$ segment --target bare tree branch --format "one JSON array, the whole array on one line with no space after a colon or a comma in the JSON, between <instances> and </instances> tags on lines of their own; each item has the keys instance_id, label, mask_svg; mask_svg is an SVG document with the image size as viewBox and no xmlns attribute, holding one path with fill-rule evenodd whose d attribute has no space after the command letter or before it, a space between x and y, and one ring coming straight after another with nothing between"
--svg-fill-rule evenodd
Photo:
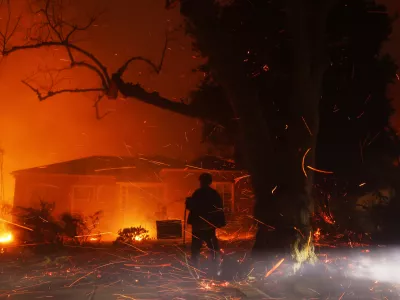
<instances>
[{"instance_id":1,"label":"bare tree branch","mask_svg":"<svg viewBox=\"0 0 400 300\"><path fill-rule=\"evenodd\" d=\"M123 81L122 76L130 64L135 61L140 61L144 62L152 68L152 70L159 74L163 66L167 49L168 39L167 35L161 57L160 63L156 64L149 59L142 56L134 56L127 60L114 74L110 75L105 67L95 55L75 44L72 40L75 33L89 29L97 18L91 17L86 24L80 26L70 23L64 19L62 12L62 3L57 8L54 0L43 0L44 5L33 13L39 17L40 21L32 26L27 32L26 38L27 42L11 46L9 45L18 28L20 23L20 19L17 20L15 26L11 26L11 10L8 3L9 16L5 30L0 33L0 52L3 56L7 56L17 52L29 50L57 47L65 48L70 61L70 69L77 67L85 68L95 73L101 80L101 87L54 89L54 85L46 92L42 92L43 89L36 88L26 80L22 82L31 89L38 97L41 101L56 95L67 93L101 92L94 104L96 111L96 117L99 119L103 118L111 112L100 115L99 110L99 104L105 95L117 95L119 91L123 96L133 98L145 103L183 115L190 117L204 119L216 123L220 123L204 111L200 111L191 105L170 100L161 96L156 92L148 92L139 84L127 83ZM76 60L77 53L84 58ZM110 91L116 86L117 91ZM59 8L61 12L56 11Z\"/></svg>"},{"instance_id":2,"label":"bare tree branch","mask_svg":"<svg viewBox=\"0 0 400 300\"><path fill-rule=\"evenodd\" d=\"M142 102L164 109L183 115L190 117L203 119L218 123L216 119L211 119L210 116L203 111L199 111L189 104L185 104L180 102L173 101L160 96L158 92L148 92L139 84L125 83L121 78L118 73L112 76L112 81L117 85L120 92L126 97L132 97Z\"/></svg>"},{"instance_id":3,"label":"bare tree branch","mask_svg":"<svg viewBox=\"0 0 400 300\"><path fill-rule=\"evenodd\" d=\"M106 68L94 55L87 51L73 44L64 42L54 41L47 41L39 43L15 46L8 49L3 49L2 52L3 56L7 56L11 54L22 50L37 49L49 47L60 46L66 46L71 49L75 50L88 58L94 62L97 67L85 62L77 62L76 63L74 59L71 63L72 66L84 66L96 72L100 78L102 82L103 88L108 88L110 82L110 78Z\"/></svg>"},{"instance_id":4,"label":"bare tree branch","mask_svg":"<svg viewBox=\"0 0 400 300\"><path fill-rule=\"evenodd\" d=\"M42 8L35 12L36 14L41 16L43 20L40 24L39 29L47 28L49 32L45 37L39 35L37 38L27 37L35 43L19 45L11 47L7 47L17 28L18 29L19 19L9 35L9 31L11 16L11 8L8 6L9 15L6 27L5 32L0 34L0 38L2 42L2 47L1 51L4 57L19 50L37 49L46 47L61 46L66 48L70 61L71 67L78 66L87 68L96 73L101 80L103 88L107 89L110 84L110 78L106 68L93 54L79 47L71 42L70 39L76 31L83 31L88 29L94 22L97 19L93 16L86 24L82 26L70 24L65 20L56 16L55 7L52 0L45 0L44 8ZM76 61L74 58L73 51L81 54L88 59L93 63L89 63L85 61ZM64 34L64 26L69 27L68 33ZM55 38L52 37L51 33L55 34Z\"/></svg>"},{"instance_id":5,"label":"bare tree branch","mask_svg":"<svg viewBox=\"0 0 400 300\"><path fill-rule=\"evenodd\" d=\"M166 38L163 49L161 59L159 65L157 65L150 60L141 56L137 56L133 57L128 60L120 67L116 73L120 75L121 77L126 70L129 64L134 61L142 61L146 63L150 66L151 66L154 71L158 74L159 74L162 68L168 44L168 36L166 36Z\"/></svg>"},{"instance_id":6,"label":"bare tree branch","mask_svg":"<svg viewBox=\"0 0 400 300\"><path fill-rule=\"evenodd\" d=\"M74 89L62 89L54 91L50 90L45 93L44 94L39 91L39 89L35 88L27 82L26 81L22 81L22 83L29 87L32 91L36 93L39 100L42 101L53 96L64 93L76 93L95 92L104 92L104 89L100 88L84 88L78 89L80 88Z\"/></svg>"},{"instance_id":7,"label":"bare tree branch","mask_svg":"<svg viewBox=\"0 0 400 300\"><path fill-rule=\"evenodd\" d=\"M149 59L139 56L135 56L127 60L112 76L112 80L116 85L124 97L132 97L137 99L142 102L164 109L183 115L190 117L205 119L214 123L217 121L211 118L209 115L199 111L189 104L173 101L160 96L158 92L149 93L139 84L128 83L123 81L122 76L131 62L136 61L142 61L149 65L158 75L162 68L168 46L168 37L167 35L164 45L161 58L159 65L157 65Z\"/></svg>"},{"instance_id":8,"label":"bare tree branch","mask_svg":"<svg viewBox=\"0 0 400 300\"><path fill-rule=\"evenodd\" d=\"M96 117L99 121L100 120L104 118L109 114L112 112L110 110L101 115L100 112L99 104L104 97L106 95L103 93L99 95L98 96L93 106L95 109L96 113Z\"/></svg>"}]
</instances>

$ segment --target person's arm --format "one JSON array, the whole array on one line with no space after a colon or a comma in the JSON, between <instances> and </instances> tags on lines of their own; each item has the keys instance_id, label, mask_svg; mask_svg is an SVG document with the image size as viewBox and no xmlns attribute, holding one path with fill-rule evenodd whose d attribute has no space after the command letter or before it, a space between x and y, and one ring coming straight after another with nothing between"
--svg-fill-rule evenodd
<instances>
[{"instance_id":1,"label":"person's arm","mask_svg":"<svg viewBox=\"0 0 400 300\"><path fill-rule=\"evenodd\" d=\"M197 195L197 191L195 191L191 197L186 198L186 209L190 210L194 210L192 209L194 208Z\"/></svg>"}]
</instances>

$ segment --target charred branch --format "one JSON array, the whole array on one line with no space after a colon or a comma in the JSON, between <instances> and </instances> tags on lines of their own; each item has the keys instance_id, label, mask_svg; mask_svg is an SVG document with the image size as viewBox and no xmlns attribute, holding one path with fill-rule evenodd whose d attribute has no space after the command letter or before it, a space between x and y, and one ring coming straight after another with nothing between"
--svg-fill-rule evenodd
<instances>
[{"instance_id":1,"label":"charred branch","mask_svg":"<svg viewBox=\"0 0 400 300\"><path fill-rule=\"evenodd\" d=\"M183 103L170 100L161 96L160 96L158 92L149 92L144 89L140 84L127 83L122 80L120 76L116 72L112 77L113 82L117 85L118 89L124 97L132 97L142 102L183 115L190 117L203 119L218 123L217 120L209 120L210 118L209 114L204 114L194 109L194 107L189 104L185 104Z\"/></svg>"},{"instance_id":2,"label":"charred branch","mask_svg":"<svg viewBox=\"0 0 400 300\"><path fill-rule=\"evenodd\" d=\"M155 72L158 74L160 73L162 68L165 57L166 52L168 43L168 37L166 37L166 38L163 49L161 59L159 64L157 65L149 59L145 58L141 56L135 56L126 61L118 70L116 73L117 74L121 77L126 70L130 63L136 61L142 61L149 65L153 70Z\"/></svg>"},{"instance_id":3,"label":"charred branch","mask_svg":"<svg viewBox=\"0 0 400 300\"><path fill-rule=\"evenodd\" d=\"M41 49L42 48L62 46L68 48L70 54L72 49L82 54L88 58L93 61L94 65L83 61L76 62L72 55L70 56L71 62L70 61L71 67L78 66L85 67L95 72L100 78L102 82L103 88L108 88L110 81L110 79L105 66L91 53L73 44L62 41L47 41L33 44L14 46L8 49L3 47L2 52L3 56L7 56L15 52L23 50Z\"/></svg>"},{"instance_id":4,"label":"charred branch","mask_svg":"<svg viewBox=\"0 0 400 300\"><path fill-rule=\"evenodd\" d=\"M100 88L87 88L67 89L61 89L53 91L54 90L50 90L44 93L40 92L40 90L36 88L35 89L32 85L25 81L21 82L26 85L28 87L34 92L35 92L39 100L42 101L53 96L65 93L76 93L97 92L104 92L104 89Z\"/></svg>"},{"instance_id":5,"label":"charred branch","mask_svg":"<svg viewBox=\"0 0 400 300\"><path fill-rule=\"evenodd\" d=\"M107 115L111 113L111 111L110 110L106 112L103 114L100 113L99 103L103 100L104 96L104 94L100 94L97 98L93 106L95 108L96 116L97 119L100 120L106 117Z\"/></svg>"}]
</instances>

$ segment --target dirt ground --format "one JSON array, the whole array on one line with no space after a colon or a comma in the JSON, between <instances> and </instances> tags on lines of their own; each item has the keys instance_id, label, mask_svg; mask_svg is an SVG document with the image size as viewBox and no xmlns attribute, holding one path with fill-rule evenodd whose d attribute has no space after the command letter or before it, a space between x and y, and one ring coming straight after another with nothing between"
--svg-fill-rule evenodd
<instances>
[{"instance_id":1,"label":"dirt ground","mask_svg":"<svg viewBox=\"0 0 400 300\"><path fill-rule=\"evenodd\" d=\"M71 247L51 255L33 253L29 246L12 248L0 255L0 298L17 299L99 299L174 299L178 300L205 299L326 299L399 299L400 275L400 261L397 257L397 249L371 249L319 250L320 261L317 265L304 268L294 275L290 258L271 253L266 259L249 260L249 244L231 243L223 245L224 256L223 275L217 279L211 279L206 273L207 262L204 256L201 270L195 270L187 266L185 255L189 249L174 243L156 243L152 242L119 249L106 244L82 248Z\"/></svg>"}]
</instances>

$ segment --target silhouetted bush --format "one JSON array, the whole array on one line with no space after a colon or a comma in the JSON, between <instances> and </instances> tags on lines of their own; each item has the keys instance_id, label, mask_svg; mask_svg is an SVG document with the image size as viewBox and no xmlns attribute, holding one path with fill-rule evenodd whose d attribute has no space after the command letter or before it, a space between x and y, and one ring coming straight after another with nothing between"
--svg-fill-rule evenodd
<instances>
[{"instance_id":1,"label":"silhouetted bush","mask_svg":"<svg viewBox=\"0 0 400 300\"><path fill-rule=\"evenodd\" d=\"M14 228L13 231L16 235L17 239L21 242L34 245L34 250L41 252L52 251L57 248L62 246L62 235L63 229L58 222L54 219L52 215L55 205L54 203L48 203L41 200L39 208L33 208L17 207L12 214L18 218L18 223L29 229L26 229L19 227Z\"/></svg>"},{"instance_id":2,"label":"silhouetted bush","mask_svg":"<svg viewBox=\"0 0 400 300\"><path fill-rule=\"evenodd\" d=\"M61 215L60 219L56 219L53 215L55 204L41 201L39 208L32 208L18 207L13 210L13 214L18 220L18 224L27 228L17 227L13 228L13 231L16 235L17 240L22 243L29 244L33 244L35 249L41 252L46 251L52 251L56 248L60 248L66 243L71 242L79 245L92 241L99 242L101 238L100 231L95 233L103 213L99 211L89 216L85 216L77 214L65 213Z\"/></svg>"},{"instance_id":3,"label":"silhouetted bush","mask_svg":"<svg viewBox=\"0 0 400 300\"><path fill-rule=\"evenodd\" d=\"M61 220L64 224L63 230L64 240L71 241L78 244L83 244L89 242L101 242L101 236L100 232L96 230L102 216L102 211L96 211L93 215L85 216L78 214L65 213L61 215Z\"/></svg>"},{"instance_id":4,"label":"silhouetted bush","mask_svg":"<svg viewBox=\"0 0 400 300\"><path fill-rule=\"evenodd\" d=\"M148 230L144 228L141 226L137 227L133 227L121 229L118 232L118 236L115 242L115 244L129 244L141 242L150 239L148 234Z\"/></svg>"}]
</instances>

